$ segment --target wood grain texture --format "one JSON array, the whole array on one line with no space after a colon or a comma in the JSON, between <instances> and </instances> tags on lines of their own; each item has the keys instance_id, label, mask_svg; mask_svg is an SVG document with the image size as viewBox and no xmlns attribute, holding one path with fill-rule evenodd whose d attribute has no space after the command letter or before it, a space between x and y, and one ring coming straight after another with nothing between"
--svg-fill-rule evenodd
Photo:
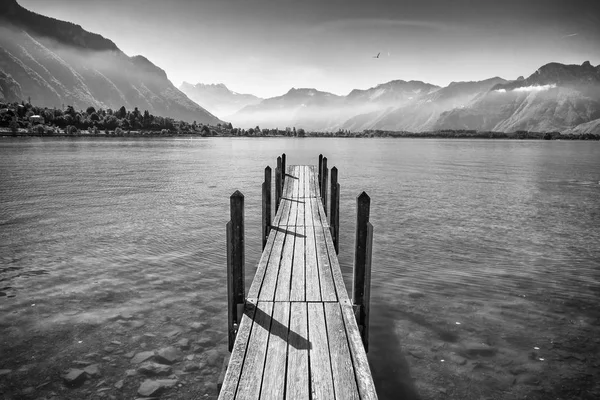
<instances>
[{"instance_id":1,"label":"wood grain texture","mask_svg":"<svg viewBox=\"0 0 600 400\"><path fill-rule=\"evenodd\" d=\"M305 301L306 297L306 275L305 252L305 227L295 227L296 231L298 235L295 239L295 245L293 257L292 272L290 292L290 301Z\"/></svg>"},{"instance_id":2,"label":"wood grain texture","mask_svg":"<svg viewBox=\"0 0 600 400\"><path fill-rule=\"evenodd\" d=\"M275 296L276 301L290 301L290 288L292 276L292 271L294 258L295 242L297 238L297 227L293 225L288 225L284 227L280 225L279 229L283 229L285 235L281 260L279 266ZM292 220L295 222L297 211L297 207L294 207L295 202L292 202L289 218L290 224Z\"/></svg>"},{"instance_id":3,"label":"wood grain texture","mask_svg":"<svg viewBox=\"0 0 600 400\"><path fill-rule=\"evenodd\" d=\"M352 359L349 351L347 335L339 303L323 303L325 310L325 315L328 335L329 349L331 360L332 372L336 399L359 400L359 395L356 383Z\"/></svg>"},{"instance_id":4,"label":"wood grain texture","mask_svg":"<svg viewBox=\"0 0 600 400\"><path fill-rule=\"evenodd\" d=\"M321 295L321 289L319 273L316 252L316 247L314 229L311 225L310 226L305 227L305 272L306 301L313 302L322 300Z\"/></svg>"},{"instance_id":5,"label":"wood grain texture","mask_svg":"<svg viewBox=\"0 0 600 400\"><path fill-rule=\"evenodd\" d=\"M277 231L271 229L267 243L262 253L254 278L247 296L247 300L257 301L267 268L267 267L276 238Z\"/></svg>"},{"instance_id":6,"label":"wood grain texture","mask_svg":"<svg viewBox=\"0 0 600 400\"><path fill-rule=\"evenodd\" d=\"M332 275L330 261L325 241L325 236L322 227L314 227L315 240L315 244L317 263L317 269L318 269L322 301L336 301L338 299Z\"/></svg>"},{"instance_id":7,"label":"wood grain texture","mask_svg":"<svg viewBox=\"0 0 600 400\"><path fill-rule=\"evenodd\" d=\"M285 371L287 367L288 333L290 318L290 302L274 302L271 324L270 334L268 344L260 398L263 399L283 399L285 394L286 376Z\"/></svg>"},{"instance_id":8,"label":"wood grain texture","mask_svg":"<svg viewBox=\"0 0 600 400\"><path fill-rule=\"evenodd\" d=\"M309 375L309 355L310 343L308 340L308 317L307 304L295 302L291 303L288 346L288 361L286 385L286 399L291 400L307 400L310 398Z\"/></svg>"},{"instance_id":9,"label":"wood grain texture","mask_svg":"<svg viewBox=\"0 0 600 400\"><path fill-rule=\"evenodd\" d=\"M328 340L323 303L307 303L308 313L309 339L311 343L310 358L310 374L312 399L317 400L329 400L334 399L334 391Z\"/></svg>"},{"instance_id":10,"label":"wood grain texture","mask_svg":"<svg viewBox=\"0 0 600 400\"><path fill-rule=\"evenodd\" d=\"M219 400L227 400L234 399L236 394L237 389L244 363L247 348L249 339L253 324L254 314L254 304L247 302L245 309L245 314L240 325L236 338L227 369L221 390L219 394Z\"/></svg>"},{"instance_id":11,"label":"wood grain texture","mask_svg":"<svg viewBox=\"0 0 600 400\"><path fill-rule=\"evenodd\" d=\"M351 305L351 304L345 284L341 269L335 250L332 239L330 234L328 235L329 231L327 228L323 228L324 232L325 240L333 277L333 281L335 286L337 295L337 299L340 304L347 305Z\"/></svg>"},{"instance_id":12,"label":"wood grain texture","mask_svg":"<svg viewBox=\"0 0 600 400\"><path fill-rule=\"evenodd\" d=\"M364 349L352 307L349 305L342 305L341 308L348 339L350 351L352 358L356 379L361 400L372 400L377 399L377 396L366 353Z\"/></svg>"}]
</instances>

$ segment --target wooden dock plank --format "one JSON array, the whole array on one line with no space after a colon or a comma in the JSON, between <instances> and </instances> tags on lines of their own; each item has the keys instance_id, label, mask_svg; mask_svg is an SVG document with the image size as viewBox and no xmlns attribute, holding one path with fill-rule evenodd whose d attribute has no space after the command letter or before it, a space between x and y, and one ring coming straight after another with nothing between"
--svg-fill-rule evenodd
<instances>
[{"instance_id":1,"label":"wooden dock plank","mask_svg":"<svg viewBox=\"0 0 600 400\"><path fill-rule=\"evenodd\" d=\"M246 350L246 354L236 394L236 398L247 400L258 399L264 374L265 362L273 306L273 302L259 302L255 308L254 322Z\"/></svg>"},{"instance_id":2,"label":"wooden dock plank","mask_svg":"<svg viewBox=\"0 0 600 400\"><path fill-rule=\"evenodd\" d=\"M219 400L227 400L234 399L236 394L237 389L244 363L247 348L249 339L253 324L255 307L253 303L246 303L245 310L245 314L241 322L236 338L223 383L219 396Z\"/></svg>"},{"instance_id":3,"label":"wooden dock plank","mask_svg":"<svg viewBox=\"0 0 600 400\"><path fill-rule=\"evenodd\" d=\"M260 398L265 400L276 399L283 399L285 394L286 376L285 372L287 365L288 339L288 330L290 319L290 302L278 302L274 303L266 359Z\"/></svg>"},{"instance_id":4,"label":"wooden dock plank","mask_svg":"<svg viewBox=\"0 0 600 400\"><path fill-rule=\"evenodd\" d=\"M321 295L322 301L337 301L337 296L330 265L329 256L327 251L323 229L319 227L314 227L316 256L317 258L317 266L319 275L319 279L321 287Z\"/></svg>"},{"instance_id":5,"label":"wooden dock plank","mask_svg":"<svg viewBox=\"0 0 600 400\"><path fill-rule=\"evenodd\" d=\"M272 228L272 232L276 234L274 245L270 255L262 285L258 297L259 301L273 301L275 296L275 292L278 278L279 268L281 264L283 249L285 242L287 221L282 227L280 222L280 224ZM285 205L279 210L282 214L281 222L286 221L289 217L290 201L281 200Z\"/></svg>"},{"instance_id":6,"label":"wooden dock plank","mask_svg":"<svg viewBox=\"0 0 600 400\"><path fill-rule=\"evenodd\" d=\"M305 228L302 226L295 227L297 235L295 238L295 244L293 256L292 272L290 296L290 301L306 301L306 281L305 246Z\"/></svg>"},{"instance_id":7,"label":"wooden dock plank","mask_svg":"<svg viewBox=\"0 0 600 400\"><path fill-rule=\"evenodd\" d=\"M334 399L334 391L329 350L323 303L307 303L308 309L308 317L309 337L312 347L309 354L311 390L312 399L317 400L321 399L326 400Z\"/></svg>"},{"instance_id":8,"label":"wooden dock plank","mask_svg":"<svg viewBox=\"0 0 600 400\"><path fill-rule=\"evenodd\" d=\"M293 207L296 203L292 201L289 217L289 224L285 226L280 225L278 229L282 229L285 233L283 249L282 255L279 267L279 272L277 278L277 282L275 296L276 301L290 301L290 288L292 276L292 272L294 257L295 241L297 238L297 227L295 226L295 222L297 214L297 207ZM294 220L294 224L290 223Z\"/></svg>"},{"instance_id":9,"label":"wooden dock plank","mask_svg":"<svg viewBox=\"0 0 600 400\"><path fill-rule=\"evenodd\" d=\"M288 361L286 385L286 399L291 400L301 400L310 398L309 373L309 355L310 343L308 339L308 316L307 303L291 302L289 331L288 342Z\"/></svg>"},{"instance_id":10,"label":"wooden dock plank","mask_svg":"<svg viewBox=\"0 0 600 400\"><path fill-rule=\"evenodd\" d=\"M305 226L305 275L306 301L313 302L322 300L321 295L321 289L316 252L316 247L314 230L314 226Z\"/></svg>"},{"instance_id":11,"label":"wooden dock plank","mask_svg":"<svg viewBox=\"0 0 600 400\"><path fill-rule=\"evenodd\" d=\"M256 270L255 277L248 292L247 296L247 300L257 300L259 295L267 268L271 253L274 246L277 231L271 230L267 242L260 259Z\"/></svg>"},{"instance_id":12,"label":"wooden dock plank","mask_svg":"<svg viewBox=\"0 0 600 400\"><path fill-rule=\"evenodd\" d=\"M377 396L367 357L358 328L354 314L353 309L351 305L342 305L341 307L351 355L355 373L356 379L361 400L376 400Z\"/></svg>"},{"instance_id":13,"label":"wooden dock plank","mask_svg":"<svg viewBox=\"0 0 600 400\"><path fill-rule=\"evenodd\" d=\"M336 399L343 399L348 400L359 399L359 394L357 389L352 360L349 350L347 335L339 303L327 302L324 304L326 321L331 362L333 379Z\"/></svg>"},{"instance_id":14,"label":"wooden dock plank","mask_svg":"<svg viewBox=\"0 0 600 400\"><path fill-rule=\"evenodd\" d=\"M340 304L347 305L351 304L346 287L344 281L341 269L333 243L333 240L330 232L328 228L323 228L322 227L330 263L334 283L336 290L337 295L337 299Z\"/></svg>"}]
</instances>

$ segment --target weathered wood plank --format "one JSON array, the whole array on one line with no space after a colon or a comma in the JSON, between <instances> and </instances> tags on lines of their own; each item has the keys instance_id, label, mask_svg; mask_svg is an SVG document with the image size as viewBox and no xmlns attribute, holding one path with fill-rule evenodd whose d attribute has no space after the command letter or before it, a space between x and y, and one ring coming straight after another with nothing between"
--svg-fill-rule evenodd
<instances>
[{"instance_id":1,"label":"weathered wood plank","mask_svg":"<svg viewBox=\"0 0 600 400\"><path fill-rule=\"evenodd\" d=\"M315 240L314 227L310 226L305 226L305 271L306 301L321 301L321 290L316 251L316 245Z\"/></svg>"},{"instance_id":2,"label":"weathered wood plank","mask_svg":"<svg viewBox=\"0 0 600 400\"><path fill-rule=\"evenodd\" d=\"M337 301L337 296L330 265L330 260L325 241L325 236L322 227L314 227L316 253L318 268L319 278L321 286L321 297L323 301Z\"/></svg>"},{"instance_id":3,"label":"weathered wood plank","mask_svg":"<svg viewBox=\"0 0 600 400\"><path fill-rule=\"evenodd\" d=\"M295 179L289 177L294 175L294 170L295 166L291 165L287 167L285 173L285 179L283 184L282 197L284 197L291 198L293 191Z\"/></svg>"},{"instance_id":4,"label":"weathered wood plank","mask_svg":"<svg viewBox=\"0 0 600 400\"><path fill-rule=\"evenodd\" d=\"M285 373L288 347L288 330L290 319L290 302L278 302L274 303L266 359L260 398L261 400L278 399L283 399L285 392L285 383L286 377Z\"/></svg>"},{"instance_id":5,"label":"weathered wood plank","mask_svg":"<svg viewBox=\"0 0 600 400\"><path fill-rule=\"evenodd\" d=\"M276 233L275 241L270 255L261 289L259 293L258 299L262 301L273 301L275 296L275 292L277 284L278 274L281 261L286 234L285 227L286 222L284 222L284 226L282 228L279 224L273 227L272 231ZM283 216L281 219L286 221L289 216L290 201L282 200L283 207L280 210Z\"/></svg>"},{"instance_id":6,"label":"weathered wood plank","mask_svg":"<svg viewBox=\"0 0 600 400\"><path fill-rule=\"evenodd\" d=\"M269 302L260 302L256 304L254 312L254 322L252 326L252 330L247 344L246 353L236 394L236 398L245 400L258 399L259 397L265 363L273 303Z\"/></svg>"},{"instance_id":7,"label":"weathered wood plank","mask_svg":"<svg viewBox=\"0 0 600 400\"><path fill-rule=\"evenodd\" d=\"M330 233L327 228L323 228L331 269L338 299L338 302L345 305L351 305L351 301L350 301L343 277L340 265L338 260Z\"/></svg>"},{"instance_id":8,"label":"weathered wood plank","mask_svg":"<svg viewBox=\"0 0 600 400\"><path fill-rule=\"evenodd\" d=\"M306 280L305 249L306 245L305 238L305 228L301 226L298 226L294 228L297 234L295 241L293 257L292 271L290 296L289 301L306 301Z\"/></svg>"},{"instance_id":9,"label":"weathered wood plank","mask_svg":"<svg viewBox=\"0 0 600 400\"><path fill-rule=\"evenodd\" d=\"M310 398L309 385L309 353L310 345L308 334L308 322L307 303L291 303L288 343L288 358L286 399L291 400L301 400Z\"/></svg>"},{"instance_id":10,"label":"weathered wood plank","mask_svg":"<svg viewBox=\"0 0 600 400\"><path fill-rule=\"evenodd\" d=\"M276 237L277 231L271 229L267 243L263 251L256 270L254 278L247 296L247 299L256 301L258 298L266 272L268 264L274 245Z\"/></svg>"},{"instance_id":11,"label":"weathered wood plank","mask_svg":"<svg viewBox=\"0 0 600 400\"><path fill-rule=\"evenodd\" d=\"M310 372L312 399L317 400L323 399L326 400L334 399L334 392L328 341L325 323L325 319L323 303L308 303L308 315L309 337L311 344L310 356L309 360L310 364Z\"/></svg>"},{"instance_id":12,"label":"weathered wood plank","mask_svg":"<svg viewBox=\"0 0 600 400\"><path fill-rule=\"evenodd\" d=\"M372 400L377 399L377 396L366 353L364 349L352 307L351 305L341 305L342 312L347 334L350 351L352 357L356 379L361 400Z\"/></svg>"},{"instance_id":13,"label":"weathered wood plank","mask_svg":"<svg viewBox=\"0 0 600 400\"><path fill-rule=\"evenodd\" d=\"M351 355L349 351L347 335L339 303L324 303L325 315L327 326L329 349L331 360L332 372L336 399L359 399L359 394L357 389Z\"/></svg>"},{"instance_id":14,"label":"weathered wood plank","mask_svg":"<svg viewBox=\"0 0 600 400\"><path fill-rule=\"evenodd\" d=\"M294 258L295 242L297 235L297 227L295 226L295 222L297 214L297 208L294 201L292 201L288 225L284 226L280 225L279 229L283 230L285 234L281 261L280 262L275 295L275 301L290 301L290 288L292 276L292 271Z\"/></svg>"},{"instance_id":15,"label":"weathered wood plank","mask_svg":"<svg viewBox=\"0 0 600 400\"><path fill-rule=\"evenodd\" d=\"M245 308L245 315L242 319L236 338L227 369L221 390L219 394L219 400L227 400L234 399L236 394L237 389L244 363L248 342L252 328L255 308L254 304L247 302Z\"/></svg>"},{"instance_id":16,"label":"weathered wood plank","mask_svg":"<svg viewBox=\"0 0 600 400\"><path fill-rule=\"evenodd\" d=\"M303 166L304 168L304 175L305 173L304 182L304 197L310 197L311 193L311 183L312 171L310 166Z\"/></svg>"}]
</instances>

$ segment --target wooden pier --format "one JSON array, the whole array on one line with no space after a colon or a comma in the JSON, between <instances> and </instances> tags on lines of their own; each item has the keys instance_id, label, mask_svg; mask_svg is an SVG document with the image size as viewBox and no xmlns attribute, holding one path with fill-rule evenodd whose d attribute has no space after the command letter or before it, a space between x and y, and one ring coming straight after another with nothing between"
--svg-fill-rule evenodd
<instances>
[{"instance_id":1,"label":"wooden pier","mask_svg":"<svg viewBox=\"0 0 600 400\"><path fill-rule=\"evenodd\" d=\"M369 197L363 192L357 199L357 222L353 300L348 297L337 258L339 231L339 187L336 168L332 168L330 222L326 215L328 178L327 159L320 157L318 166L285 165L285 155L279 160L275 173L275 197L271 196L271 168L266 167L263 188L263 250L252 285L246 296L244 286L244 258L243 195L237 191L231 197L231 220L227 225L228 250L229 330L230 356L218 399L377 399L376 392L367 359L370 270L372 228L369 222ZM277 213L271 222L271 201Z\"/></svg>"}]
</instances>

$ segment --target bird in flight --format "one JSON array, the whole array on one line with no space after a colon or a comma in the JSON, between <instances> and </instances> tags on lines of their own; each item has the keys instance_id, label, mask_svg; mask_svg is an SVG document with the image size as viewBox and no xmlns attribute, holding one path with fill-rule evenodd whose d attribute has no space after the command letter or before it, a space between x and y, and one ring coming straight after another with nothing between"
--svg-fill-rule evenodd
<instances>
[{"instance_id":1,"label":"bird in flight","mask_svg":"<svg viewBox=\"0 0 600 400\"><path fill-rule=\"evenodd\" d=\"M378 56L373 56L373 58L379 58L380 54L380 52L376 55Z\"/></svg>"}]
</instances>

